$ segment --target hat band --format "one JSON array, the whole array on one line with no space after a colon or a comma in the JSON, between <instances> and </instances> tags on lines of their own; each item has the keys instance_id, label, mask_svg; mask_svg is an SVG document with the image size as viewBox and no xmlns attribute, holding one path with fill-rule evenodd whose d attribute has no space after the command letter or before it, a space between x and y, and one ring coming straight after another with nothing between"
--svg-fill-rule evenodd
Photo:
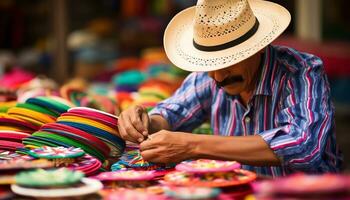
<instances>
[{"instance_id":1,"label":"hat band","mask_svg":"<svg viewBox=\"0 0 350 200\"><path fill-rule=\"evenodd\" d=\"M254 26L247 32L243 35L236 39L226 43L218 45L212 46L204 46L197 43L193 40L193 44L196 49L203 51L217 51L227 49L237 45L240 44L248 39L255 34L258 29L259 25L259 22L257 18L256 19Z\"/></svg>"}]
</instances>

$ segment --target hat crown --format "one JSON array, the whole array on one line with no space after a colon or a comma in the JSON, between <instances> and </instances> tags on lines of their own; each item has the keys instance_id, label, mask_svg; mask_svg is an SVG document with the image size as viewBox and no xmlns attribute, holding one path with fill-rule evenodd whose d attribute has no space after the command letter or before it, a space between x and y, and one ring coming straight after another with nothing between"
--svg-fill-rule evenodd
<instances>
[{"instance_id":1,"label":"hat crown","mask_svg":"<svg viewBox=\"0 0 350 200\"><path fill-rule=\"evenodd\" d=\"M206 46L212 46L221 45L232 41L237 39L241 37L252 29L256 22L256 18L247 0L198 0L196 7L194 22L193 38L194 42L199 45Z\"/></svg>"}]
</instances>

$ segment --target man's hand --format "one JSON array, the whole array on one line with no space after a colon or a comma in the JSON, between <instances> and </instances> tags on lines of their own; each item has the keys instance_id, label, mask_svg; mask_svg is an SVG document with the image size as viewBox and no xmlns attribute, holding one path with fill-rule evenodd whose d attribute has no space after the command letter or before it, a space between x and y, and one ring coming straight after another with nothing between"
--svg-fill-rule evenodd
<instances>
[{"instance_id":1,"label":"man's hand","mask_svg":"<svg viewBox=\"0 0 350 200\"><path fill-rule=\"evenodd\" d=\"M149 138L140 144L140 148L141 154L144 160L157 163L175 163L192 158L193 156L193 150L195 149L195 145L191 143L191 138L195 137L196 135L188 133L178 132L171 132L166 130L162 130L149 136Z\"/></svg>"},{"instance_id":2,"label":"man's hand","mask_svg":"<svg viewBox=\"0 0 350 200\"><path fill-rule=\"evenodd\" d=\"M124 140L127 140L132 142L139 143L143 141L148 135L149 129L150 119L146 110L146 109L141 106L132 106L126 110L121 113L118 120L118 127L120 135Z\"/></svg>"}]
</instances>

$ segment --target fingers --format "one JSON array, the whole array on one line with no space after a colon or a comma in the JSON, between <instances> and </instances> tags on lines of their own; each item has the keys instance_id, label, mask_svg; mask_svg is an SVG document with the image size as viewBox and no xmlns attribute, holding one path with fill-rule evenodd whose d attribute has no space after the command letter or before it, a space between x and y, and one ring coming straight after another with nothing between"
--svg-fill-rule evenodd
<instances>
[{"instance_id":1,"label":"fingers","mask_svg":"<svg viewBox=\"0 0 350 200\"><path fill-rule=\"evenodd\" d=\"M147 113L145 112L143 112L142 115L142 121L144 129L142 133L145 137L147 137L149 133L148 132L149 127L150 119Z\"/></svg>"},{"instance_id":2,"label":"fingers","mask_svg":"<svg viewBox=\"0 0 350 200\"><path fill-rule=\"evenodd\" d=\"M153 149L157 147L155 144L154 146L155 142L151 140L153 139L150 139L152 135L151 136L150 134L149 139L146 140L139 144L141 145L139 147L141 152L147 150Z\"/></svg>"},{"instance_id":3,"label":"fingers","mask_svg":"<svg viewBox=\"0 0 350 200\"><path fill-rule=\"evenodd\" d=\"M159 157L158 154L158 150L156 149L149 149L151 150L141 151L141 155L142 157L145 161L154 162L160 162L160 160L156 158Z\"/></svg>"},{"instance_id":4,"label":"fingers","mask_svg":"<svg viewBox=\"0 0 350 200\"><path fill-rule=\"evenodd\" d=\"M118 123L119 123L119 126L118 126L121 137L126 140L133 142L142 142L144 139L146 134L147 137L148 132L147 132L149 121L148 115L144 108L140 106L135 106L125 111L120 115ZM144 126L147 125L146 127Z\"/></svg>"},{"instance_id":5,"label":"fingers","mask_svg":"<svg viewBox=\"0 0 350 200\"><path fill-rule=\"evenodd\" d=\"M144 134L145 130L147 132L148 129L148 126L145 126L145 122L143 121L148 121L148 114L144 108L140 106L136 106L135 109L135 111L130 113L130 119L132 123L135 128L139 133ZM147 134L146 132L146 136Z\"/></svg>"},{"instance_id":6,"label":"fingers","mask_svg":"<svg viewBox=\"0 0 350 200\"><path fill-rule=\"evenodd\" d=\"M123 119L122 114L119 118L120 120L118 122L118 127L120 135L124 140L130 141L136 143L138 143L138 138L140 138L140 137L136 130L132 131L130 130L133 129L128 121L128 120ZM129 125L126 125L127 124Z\"/></svg>"}]
</instances>

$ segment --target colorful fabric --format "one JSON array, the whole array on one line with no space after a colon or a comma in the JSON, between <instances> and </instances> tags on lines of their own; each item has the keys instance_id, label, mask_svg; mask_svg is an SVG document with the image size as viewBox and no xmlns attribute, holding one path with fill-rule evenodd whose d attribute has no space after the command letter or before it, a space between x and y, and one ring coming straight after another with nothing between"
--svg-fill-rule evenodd
<instances>
[{"instance_id":1,"label":"colorful fabric","mask_svg":"<svg viewBox=\"0 0 350 200\"><path fill-rule=\"evenodd\" d=\"M342 159L335 140L334 119L334 108L331 102L329 84L321 61L318 57L308 54L299 52L290 48L278 46L268 46L266 50L260 73L260 77L253 95L246 108L240 101L239 97L226 94L223 89L218 87L213 79L209 77L207 73L201 72L190 74L173 96L159 103L157 107L150 112L151 115L158 114L163 116L169 123L174 131L191 131L209 118L214 135L235 136L260 135L281 160L283 165L275 167L261 167L242 165L242 168L254 171L262 175L281 176L297 171L302 171L311 173L332 172L339 171Z\"/></svg>"}]
</instances>

